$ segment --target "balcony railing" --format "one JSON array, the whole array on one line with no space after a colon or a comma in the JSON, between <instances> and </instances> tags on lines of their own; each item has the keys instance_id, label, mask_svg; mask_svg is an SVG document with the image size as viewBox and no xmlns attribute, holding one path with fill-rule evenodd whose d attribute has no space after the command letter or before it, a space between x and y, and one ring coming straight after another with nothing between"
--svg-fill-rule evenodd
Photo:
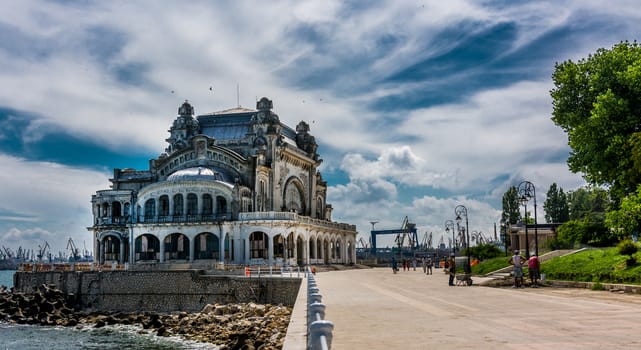
<instances>
[{"instance_id":1,"label":"balcony railing","mask_svg":"<svg viewBox=\"0 0 641 350\"><path fill-rule=\"evenodd\" d=\"M231 220L231 213L224 213L222 214L204 214L192 215L170 216L163 216L151 217L139 216L137 223L183 223L206 222L215 222Z\"/></svg>"},{"instance_id":2,"label":"balcony railing","mask_svg":"<svg viewBox=\"0 0 641 350\"><path fill-rule=\"evenodd\" d=\"M299 215L293 212L286 212L270 211L268 212L247 212L239 213L238 221L257 221L268 220L291 221L340 230L355 231L357 227L354 225L324 220L316 219L306 216ZM173 216L169 215L163 215L151 217L145 217L144 215L138 216L137 223L181 223L212 222L229 221L233 219L231 213L222 213L220 214L177 215ZM124 218L113 218L115 219L126 219ZM98 218L101 219L111 219L109 218Z\"/></svg>"},{"instance_id":3,"label":"balcony railing","mask_svg":"<svg viewBox=\"0 0 641 350\"><path fill-rule=\"evenodd\" d=\"M247 212L239 214L239 221L277 220L285 220L296 221L308 224L336 229L354 231L356 230L356 226L344 223L341 223L311 218L307 216L298 215L297 213L289 212L275 212L272 211L268 212Z\"/></svg>"},{"instance_id":4,"label":"balcony railing","mask_svg":"<svg viewBox=\"0 0 641 350\"><path fill-rule=\"evenodd\" d=\"M96 218L96 225L124 225L128 223L130 223L130 217L128 216L121 216L119 217L102 217Z\"/></svg>"}]
</instances>

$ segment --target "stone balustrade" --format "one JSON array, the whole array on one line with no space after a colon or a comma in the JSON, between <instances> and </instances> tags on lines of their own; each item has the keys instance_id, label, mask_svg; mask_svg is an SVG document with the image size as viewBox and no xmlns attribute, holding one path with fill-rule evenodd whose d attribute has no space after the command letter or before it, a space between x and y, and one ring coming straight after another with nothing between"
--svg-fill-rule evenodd
<instances>
[{"instance_id":1,"label":"stone balustrade","mask_svg":"<svg viewBox=\"0 0 641 350\"><path fill-rule=\"evenodd\" d=\"M307 291L308 301L307 299L308 313L307 317L308 319L308 339L307 350L331 350L332 334L334 326L332 322L324 319L325 315L325 304L322 303L322 296L317 286L313 272L308 267L308 284Z\"/></svg>"}]
</instances>

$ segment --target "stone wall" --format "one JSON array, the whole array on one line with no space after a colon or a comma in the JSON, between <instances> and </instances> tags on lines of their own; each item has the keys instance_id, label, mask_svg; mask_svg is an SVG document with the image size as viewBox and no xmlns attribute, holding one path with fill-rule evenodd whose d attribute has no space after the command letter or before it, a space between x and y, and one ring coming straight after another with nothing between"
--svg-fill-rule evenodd
<instances>
[{"instance_id":1,"label":"stone wall","mask_svg":"<svg viewBox=\"0 0 641 350\"><path fill-rule=\"evenodd\" d=\"M254 277L206 275L199 270L190 270L186 271L136 271L50 272L16 272L14 279L14 287L16 291L31 294L42 284L52 284L67 294L74 294L79 307L86 310L135 312L140 311L156 311L160 312L183 311L200 311L206 304L223 303L238 303L251 302L275 304L294 305L301 281L301 278L271 277Z\"/></svg>"}]
</instances>

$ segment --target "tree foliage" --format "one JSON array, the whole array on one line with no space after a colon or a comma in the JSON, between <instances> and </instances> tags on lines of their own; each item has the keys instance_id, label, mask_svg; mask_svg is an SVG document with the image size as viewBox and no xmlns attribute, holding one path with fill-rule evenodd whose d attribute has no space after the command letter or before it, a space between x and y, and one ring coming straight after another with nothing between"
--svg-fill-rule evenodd
<instances>
[{"instance_id":1,"label":"tree foliage","mask_svg":"<svg viewBox=\"0 0 641 350\"><path fill-rule=\"evenodd\" d=\"M607 191L601 188L595 187L590 187L586 188L581 188L567 193L570 220L566 222L558 228L558 237L560 242L573 242L601 246L609 245L618 241L618 237L615 232L609 230L605 223L606 211L610 207L610 202Z\"/></svg>"},{"instance_id":2,"label":"tree foliage","mask_svg":"<svg viewBox=\"0 0 641 350\"><path fill-rule=\"evenodd\" d=\"M545 211L545 219L547 223L561 223L566 222L569 218L569 209L568 204L567 197L562 188L558 187L556 183L553 183L550 187L547 193L547 197L545 201L543 206Z\"/></svg>"},{"instance_id":3,"label":"tree foliage","mask_svg":"<svg viewBox=\"0 0 641 350\"><path fill-rule=\"evenodd\" d=\"M603 221L592 221L588 218L581 220L570 220L558 227L558 236L559 242L573 242L595 246L608 246L618 241L616 236L606 227Z\"/></svg>"},{"instance_id":4,"label":"tree foliage","mask_svg":"<svg viewBox=\"0 0 641 350\"><path fill-rule=\"evenodd\" d=\"M504 243L506 247L511 244L509 235L507 231L511 224L516 224L520 220L521 216L519 207L520 203L518 194L518 190L516 186L511 186L504 194L502 200L502 205L503 211L501 217L501 225L505 240Z\"/></svg>"},{"instance_id":5,"label":"tree foliage","mask_svg":"<svg viewBox=\"0 0 641 350\"><path fill-rule=\"evenodd\" d=\"M569 216L569 220L582 220L587 218L592 221L603 221L605 217L605 214L610 205L610 202L607 191L598 187L581 187L574 191L568 192L567 197Z\"/></svg>"},{"instance_id":6,"label":"tree foliage","mask_svg":"<svg viewBox=\"0 0 641 350\"><path fill-rule=\"evenodd\" d=\"M556 88L550 91L553 101L553 115L552 120L568 134L568 142L571 148L568 164L571 171L583 173L587 181L593 184L610 186L612 197L617 200L634 191L641 182L641 87L641 47L636 43L622 42L609 49L598 49L596 53L575 63L570 60L556 64L552 77Z\"/></svg>"},{"instance_id":7,"label":"tree foliage","mask_svg":"<svg viewBox=\"0 0 641 350\"><path fill-rule=\"evenodd\" d=\"M620 238L629 237L635 232L638 234L641 226L641 184L635 193L623 199L618 210L609 211L606 215L606 225L617 234Z\"/></svg>"},{"instance_id":8,"label":"tree foliage","mask_svg":"<svg viewBox=\"0 0 641 350\"><path fill-rule=\"evenodd\" d=\"M518 190L515 186L511 186L503 195L502 204L503 210L501 218L501 223L510 225L511 224L515 224L521 220L520 205Z\"/></svg>"}]
</instances>

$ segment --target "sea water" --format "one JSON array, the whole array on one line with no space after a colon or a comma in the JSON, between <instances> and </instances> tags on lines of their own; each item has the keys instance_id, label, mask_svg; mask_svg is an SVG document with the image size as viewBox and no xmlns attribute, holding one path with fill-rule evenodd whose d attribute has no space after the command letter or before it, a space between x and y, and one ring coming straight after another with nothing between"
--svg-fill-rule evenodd
<instances>
[{"instance_id":1,"label":"sea water","mask_svg":"<svg viewBox=\"0 0 641 350\"><path fill-rule=\"evenodd\" d=\"M152 334L139 334L140 328L129 326L107 326L99 328L88 326L80 328L72 327L58 327L23 325L0 323L0 349L15 350L40 350L44 349L51 350L109 349L118 350L130 349L153 350L190 349L216 349L214 345L209 344L185 341L176 337L159 337Z\"/></svg>"},{"instance_id":2,"label":"sea water","mask_svg":"<svg viewBox=\"0 0 641 350\"><path fill-rule=\"evenodd\" d=\"M13 274L17 271L13 270L0 270L0 286L4 286L8 288L14 287L13 286Z\"/></svg>"},{"instance_id":3,"label":"sea water","mask_svg":"<svg viewBox=\"0 0 641 350\"><path fill-rule=\"evenodd\" d=\"M91 326L75 327L56 327L32 325L20 325L0 322L0 350L46 350L104 349L123 350L128 349L155 350L192 349L217 349L214 345L183 340L177 337L159 337L146 331L142 331L140 327L119 325L96 328ZM15 271L7 270L0 270L0 285L7 287L13 287L13 275Z\"/></svg>"}]
</instances>

